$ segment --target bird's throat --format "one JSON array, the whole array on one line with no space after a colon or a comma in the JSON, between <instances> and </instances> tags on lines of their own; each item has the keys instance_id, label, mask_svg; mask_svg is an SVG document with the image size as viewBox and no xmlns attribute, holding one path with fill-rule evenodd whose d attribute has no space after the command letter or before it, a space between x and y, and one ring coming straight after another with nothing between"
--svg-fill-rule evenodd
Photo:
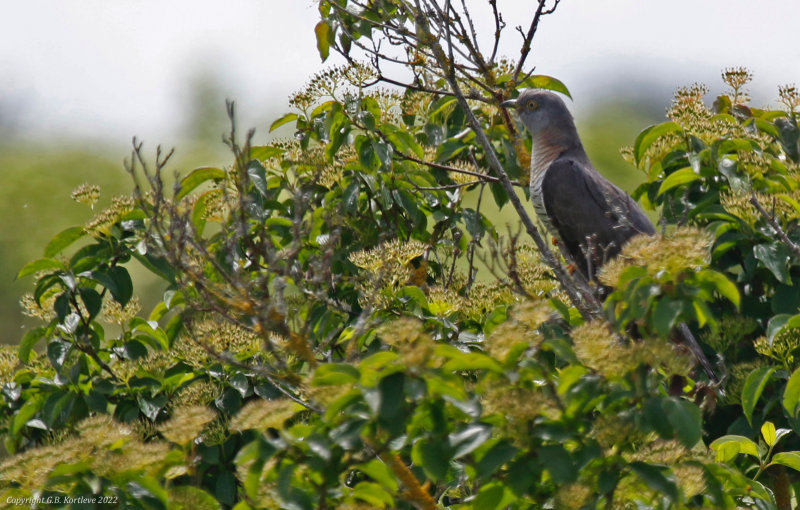
<instances>
[{"instance_id":1,"label":"bird's throat","mask_svg":"<svg viewBox=\"0 0 800 510\"><path fill-rule=\"evenodd\" d=\"M546 134L538 134L533 137L531 168L531 183L536 176L540 176L567 148L567 147L556 142L553 137Z\"/></svg>"}]
</instances>

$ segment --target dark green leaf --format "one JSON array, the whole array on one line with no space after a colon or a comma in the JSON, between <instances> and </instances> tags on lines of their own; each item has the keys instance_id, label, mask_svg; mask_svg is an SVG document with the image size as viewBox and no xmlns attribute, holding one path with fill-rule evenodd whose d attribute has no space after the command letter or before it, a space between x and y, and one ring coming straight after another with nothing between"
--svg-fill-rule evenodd
<instances>
[{"instance_id":1,"label":"dark green leaf","mask_svg":"<svg viewBox=\"0 0 800 510\"><path fill-rule=\"evenodd\" d=\"M578 475L578 471L570 454L562 445L555 444L542 446L539 450L539 455L542 463L549 472L551 477L555 483L559 484L570 483L576 480Z\"/></svg>"},{"instance_id":2,"label":"dark green leaf","mask_svg":"<svg viewBox=\"0 0 800 510\"><path fill-rule=\"evenodd\" d=\"M659 188L657 195L659 196L668 191L674 188L700 179L700 176L690 167L686 167L672 173L664 179Z\"/></svg>"},{"instance_id":3,"label":"dark green leaf","mask_svg":"<svg viewBox=\"0 0 800 510\"><path fill-rule=\"evenodd\" d=\"M262 161L281 155L285 151L282 149L277 147L266 145L268 146L261 146L251 147L250 153L250 157L257 160ZM270 131L273 129L271 127Z\"/></svg>"},{"instance_id":4,"label":"dark green leaf","mask_svg":"<svg viewBox=\"0 0 800 510\"><path fill-rule=\"evenodd\" d=\"M327 363L317 368L314 374L312 385L319 386L342 385L360 381L360 371L355 366L344 363Z\"/></svg>"},{"instance_id":5,"label":"dark green leaf","mask_svg":"<svg viewBox=\"0 0 800 510\"><path fill-rule=\"evenodd\" d=\"M175 197L176 200L179 200L187 195L196 188L205 182L211 180L220 180L225 178L227 174L224 170L218 168L208 167L201 167L193 170L185 177L181 179L179 189Z\"/></svg>"},{"instance_id":6,"label":"dark green leaf","mask_svg":"<svg viewBox=\"0 0 800 510\"><path fill-rule=\"evenodd\" d=\"M44 254L45 258L50 258L58 254L64 249L85 235L86 232L82 226L74 226L64 230L55 236L48 244L45 249Z\"/></svg>"},{"instance_id":7,"label":"dark green leaf","mask_svg":"<svg viewBox=\"0 0 800 510\"><path fill-rule=\"evenodd\" d=\"M776 241L774 242L757 245L753 247L753 253L755 257L763 263L766 268L770 270L777 280L783 283L791 284L791 277L788 270L787 264L790 254L788 248Z\"/></svg>"},{"instance_id":8,"label":"dark green leaf","mask_svg":"<svg viewBox=\"0 0 800 510\"><path fill-rule=\"evenodd\" d=\"M764 366L752 371L747 377L742 390L741 401L744 414L748 421L752 426L752 414L759 399L766 385L772 376L776 372L777 367Z\"/></svg>"},{"instance_id":9,"label":"dark green leaf","mask_svg":"<svg viewBox=\"0 0 800 510\"><path fill-rule=\"evenodd\" d=\"M226 505L231 506L236 502L236 479L233 473L229 470L224 470L216 476L215 487L215 494L218 501ZM193 510L197 510L195 507Z\"/></svg>"},{"instance_id":10,"label":"dark green leaf","mask_svg":"<svg viewBox=\"0 0 800 510\"><path fill-rule=\"evenodd\" d=\"M89 315L89 319L93 319L100 312L102 305L102 298L96 290L88 288L80 287L79 293Z\"/></svg>"},{"instance_id":11,"label":"dark green leaf","mask_svg":"<svg viewBox=\"0 0 800 510\"><path fill-rule=\"evenodd\" d=\"M18 279L22 278L28 275L50 270L65 270L63 263L57 260L48 258L41 258L27 263L19 272L16 277Z\"/></svg>"},{"instance_id":12,"label":"dark green leaf","mask_svg":"<svg viewBox=\"0 0 800 510\"><path fill-rule=\"evenodd\" d=\"M527 78L518 85L517 87L546 89L562 93L573 99L568 89L564 83L557 79L546 75L532 75Z\"/></svg>"},{"instance_id":13,"label":"dark green leaf","mask_svg":"<svg viewBox=\"0 0 800 510\"><path fill-rule=\"evenodd\" d=\"M70 343L57 339L49 342L47 346L47 356L54 368L58 371L60 371L71 347Z\"/></svg>"},{"instance_id":14,"label":"dark green leaf","mask_svg":"<svg viewBox=\"0 0 800 510\"><path fill-rule=\"evenodd\" d=\"M782 401L783 407L789 416L793 418L797 417L798 411L798 405L800 402L800 369L796 369L792 374L787 382L784 392Z\"/></svg>"},{"instance_id":15,"label":"dark green leaf","mask_svg":"<svg viewBox=\"0 0 800 510\"><path fill-rule=\"evenodd\" d=\"M680 301L667 298L663 298L656 303L653 315L653 323L659 335L664 338L668 337L679 316L683 306Z\"/></svg>"},{"instance_id":16,"label":"dark green leaf","mask_svg":"<svg viewBox=\"0 0 800 510\"><path fill-rule=\"evenodd\" d=\"M283 125L284 125L299 118L296 113L288 113L276 120L270 125L269 132L271 132ZM261 159L260 157L256 159Z\"/></svg>"},{"instance_id":17,"label":"dark green leaf","mask_svg":"<svg viewBox=\"0 0 800 510\"><path fill-rule=\"evenodd\" d=\"M630 468L652 489L659 493L666 495L671 501L677 501L680 497L680 493L674 479L674 477L667 468L652 465L637 461L630 464Z\"/></svg>"},{"instance_id":18,"label":"dark green leaf","mask_svg":"<svg viewBox=\"0 0 800 510\"><path fill-rule=\"evenodd\" d=\"M690 448L695 446L702 436L702 417L699 409L694 403L675 397L662 399L662 406L666 415L667 419L675 432L676 437L686 446Z\"/></svg>"},{"instance_id":19,"label":"dark green leaf","mask_svg":"<svg viewBox=\"0 0 800 510\"><path fill-rule=\"evenodd\" d=\"M642 131L638 136L634 144L634 154L636 163L640 164L643 157L647 149L656 141L660 138L669 134L678 134L683 132L681 126L671 121L660 124L651 126Z\"/></svg>"},{"instance_id":20,"label":"dark green leaf","mask_svg":"<svg viewBox=\"0 0 800 510\"><path fill-rule=\"evenodd\" d=\"M166 404L168 399L166 395L161 393L151 398L148 398L142 395L137 396L137 402L140 410L146 417L152 421L156 421L160 412Z\"/></svg>"},{"instance_id":21,"label":"dark green leaf","mask_svg":"<svg viewBox=\"0 0 800 510\"><path fill-rule=\"evenodd\" d=\"M26 332L18 348L18 357L22 363L28 363L30 359L30 354L33 348L44 336L46 332L46 328L42 327L37 327Z\"/></svg>"},{"instance_id":22,"label":"dark green leaf","mask_svg":"<svg viewBox=\"0 0 800 510\"><path fill-rule=\"evenodd\" d=\"M478 476L484 478L492 475L498 469L513 458L518 450L512 444L505 440L501 440L487 451L478 461L476 468Z\"/></svg>"},{"instance_id":23,"label":"dark green leaf","mask_svg":"<svg viewBox=\"0 0 800 510\"><path fill-rule=\"evenodd\" d=\"M791 468L797 471L800 471L800 452L794 451L789 452L781 452L774 455L770 464L771 465L776 464L780 464Z\"/></svg>"},{"instance_id":24,"label":"dark green leaf","mask_svg":"<svg viewBox=\"0 0 800 510\"><path fill-rule=\"evenodd\" d=\"M425 473L431 480L435 481L446 480L451 454L449 447L446 442L427 439L423 439L416 442L412 450L412 459L415 464L421 465Z\"/></svg>"}]
</instances>

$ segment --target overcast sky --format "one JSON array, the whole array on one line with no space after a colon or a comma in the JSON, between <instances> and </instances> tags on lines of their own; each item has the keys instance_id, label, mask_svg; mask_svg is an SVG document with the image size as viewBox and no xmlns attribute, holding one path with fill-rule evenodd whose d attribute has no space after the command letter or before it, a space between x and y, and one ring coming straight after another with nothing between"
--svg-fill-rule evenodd
<instances>
[{"instance_id":1,"label":"overcast sky","mask_svg":"<svg viewBox=\"0 0 800 510\"><path fill-rule=\"evenodd\" d=\"M221 76L224 94L238 101L244 123L261 122L266 111L284 111L288 95L321 67L312 29L317 21L316 5L310 0L23 0L6 0L0 22L0 107L13 107L18 128L25 132L99 138L126 143L133 134L152 141L172 136L180 128L190 79L200 70ZM758 104L774 100L777 84L800 83L800 46L795 25L800 18L800 0L752 0L563 0L555 14L543 19L530 60L539 73L557 77L566 83L574 95L573 111L586 108L615 91L612 85L627 82L634 90L655 86L666 102L672 89L696 81L706 82L714 92L720 91L719 70L725 66L744 65L754 71L753 97ZM510 26L528 21L534 0L498 0ZM502 52L510 56L517 55L520 36L509 32ZM484 9L486 0L467 0L468 5Z\"/></svg>"}]
</instances>

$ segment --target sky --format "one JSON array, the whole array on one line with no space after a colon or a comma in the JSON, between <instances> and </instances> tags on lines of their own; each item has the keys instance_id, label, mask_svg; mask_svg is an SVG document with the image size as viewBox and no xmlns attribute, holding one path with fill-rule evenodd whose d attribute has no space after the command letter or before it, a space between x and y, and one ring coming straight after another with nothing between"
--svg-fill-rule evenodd
<instances>
[{"instance_id":1,"label":"sky","mask_svg":"<svg viewBox=\"0 0 800 510\"><path fill-rule=\"evenodd\" d=\"M6 4L0 22L0 113L24 135L99 139L127 143L131 136L167 143L185 126L185 110L192 80L201 75L217 76L223 95L238 101L241 122L264 131L267 113L275 115L288 110L287 99L291 92L300 89L311 75L324 68L317 53L313 31L318 16L315 3L308 0L120 0L3 0ZM721 91L720 69L731 66L747 66L756 75L751 89L755 104L774 103L778 84L800 83L800 49L794 24L800 17L800 3L796 0L647 0L563 0L554 14L543 19L529 60L539 74L553 75L566 83L573 95L572 111L584 111L614 95L655 94L666 105L674 88L696 82L706 82L714 93ZM527 23L535 2L531 0L498 0L509 26ZM516 56L522 36L510 30L500 53ZM490 16L481 15L478 20L478 32L491 33ZM481 13L486 10L486 0L466 0Z\"/></svg>"}]
</instances>

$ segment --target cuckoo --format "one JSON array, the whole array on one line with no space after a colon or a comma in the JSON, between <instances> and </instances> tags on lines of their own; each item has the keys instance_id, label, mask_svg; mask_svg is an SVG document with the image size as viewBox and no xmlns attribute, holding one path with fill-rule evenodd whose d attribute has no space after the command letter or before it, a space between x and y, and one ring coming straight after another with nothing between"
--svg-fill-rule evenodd
<instances>
[{"instance_id":1,"label":"cuckoo","mask_svg":"<svg viewBox=\"0 0 800 510\"><path fill-rule=\"evenodd\" d=\"M625 192L605 178L594 168L583 147L572 116L559 96L545 90L527 89L516 98L501 104L506 107L513 107L532 138L532 149L530 179L530 195L535 211L544 225L587 280L594 280L597 270L607 261L617 255L628 240L638 234L655 235L655 228L640 206ZM702 350L686 325L680 323L673 335L688 346L713 382L719 381Z\"/></svg>"}]
</instances>

